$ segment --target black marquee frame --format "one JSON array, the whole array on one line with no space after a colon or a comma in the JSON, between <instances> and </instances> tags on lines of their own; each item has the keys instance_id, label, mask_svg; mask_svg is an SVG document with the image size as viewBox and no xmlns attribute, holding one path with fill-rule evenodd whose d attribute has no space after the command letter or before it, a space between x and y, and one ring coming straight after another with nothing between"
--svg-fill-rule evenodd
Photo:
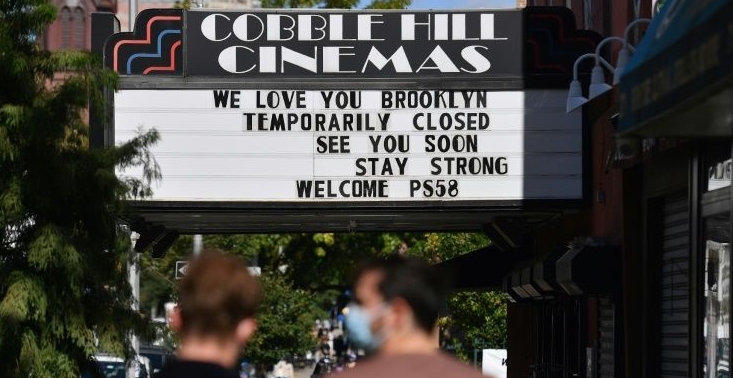
<instances>
[{"instance_id":1,"label":"black marquee frame","mask_svg":"<svg viewBox=\"0 0 733 378\"><path fill-rule=\"evenodd\" d=\"M134 230L144 230L154 226L162 226L182 234L352 231L479 231L497 218L518 217L530 222L548 219L560 213L577 211L589 203L591 186L588 121L583 117L583 198L568 200L558 199L489 201L409 201L347 202L325 201L321 203L285 202L238 202L130 201L135 213L128 218ZM205 89L215 88L260 89L383 89L387 88L410 89L464 89L513 90L566 88L571 79L573 63L578 56L593 51L602 37L594 32L576 29L572 13L564 7L529 7L522 10L524 47L522 76L469 80L462 78L423 77L411 80L400 78L378 80L326 78L249 79L245 80L229 77L182 77L183 67L148 75L121 75L119 89ZM93 51L103 56L106 65L113 67L111 59L114 47L121 40L143 39L136 35L140 30L182 28L186 15L186 10L144 10L136 21L134 33L116 33L118 24L112 13L93 13L92 21ZM91 145L101 147L114 143L114 123L94 121L95 117L91 117ZM180 60L184 54L179 50L174 50L175 37L172 33L158 39ZM108 109L113 111L113 93L107 89ZM164 16L157 24L149 22L155 16ZM169 58L158 66L173 65ZM119 45L119 52L130 46ZM180 22L174 18L180 14Z\"/></svg>"}]
</instances>

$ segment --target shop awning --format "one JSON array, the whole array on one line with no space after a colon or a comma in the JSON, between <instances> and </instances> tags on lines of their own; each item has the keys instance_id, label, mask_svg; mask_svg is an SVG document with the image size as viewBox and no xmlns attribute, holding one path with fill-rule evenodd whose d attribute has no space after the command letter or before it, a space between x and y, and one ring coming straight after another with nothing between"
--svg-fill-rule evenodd
<instances>
[{"instance_id":1,"label":"shop awning","mask_svg":"<svg viewBox=\"0 0 733 378\"><path fill-rule=\"evenodd\" d=\"M556 265L559 259L568 253L568 249L560 248L551 252L524 263L515 268L512 272L507 275L503 283L503 290L506 296L510 301L515 302L531 299L533 300L550 299L555 298L560 292L564 292L557 279L557 272Z\"/></svg>"},{"instance_id":2,"label":"shop awning","mask_svg":"<svg viewBox=\"0 0 733 378\"><path fill-rule=\"evenodd\" d=\"M559 286L557 282L556 272L556 264L559 258L563 256L568 251L563 248L559 248L537 259L533 263L533 268L532 281L544 298L554 297L558 290Z\"/></svg>"},{"instance_id":3,"label":"shop awning","mask_svg":"<svg viewBox=\"0 0 733 378\"><path fill-rule=\"evenodd\" d=\"M613 294L618 290L620 282L621 264L620 248L609 246L585 246L581 248L570 250L556 261L556 276L557 282L568 295L577 296L588 294Z\"/></svg>"},{"instance_id":4,"label":"shop awning","mask_svg":"<svg viewBox=\"0 0 733 378\"><path fill-rule=\"evenodd\" d=\"M476 250L438 264L439 267L444 269L453 277L453 287L457 290L490 290L502 288L502 280L520 260L525 258L526 255L520 250L503 251L493 244L489 246Z\"/></svg>"},{"instance_id":5,"label":"shop awning","mask_svg":"<svg viewBox=\"0 0 733 378\"><path fill-rule=\"evenodd\" d=\"M591 294L615 294L619 288L621 267L620 260L620 248L613 246L588 246L569 250L564 248L555 250L531 261L520 264L504 276L502 288L508 300L515 302L530 300L543 300L555 298L559 296L579 296Z\"/></svg>"},{"instance_id":6,"label":"shop awning","mask_svg":"<svg viewBox=\"0 0 733 378\"><path fill-rule=\"evenodd\" d=\"M733 85L733 24L730 17L733 12L733 0L668 0L662 10L654 19L627 66L620 82L620 115L618 130L622 135L635 135L651 137L733 136Z\"/></svg>"}]
</instances>

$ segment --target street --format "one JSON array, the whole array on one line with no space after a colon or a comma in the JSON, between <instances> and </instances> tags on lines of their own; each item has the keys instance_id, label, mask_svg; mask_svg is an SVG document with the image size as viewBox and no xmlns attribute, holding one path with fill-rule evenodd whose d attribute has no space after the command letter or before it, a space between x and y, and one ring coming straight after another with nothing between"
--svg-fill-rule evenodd
<instances>
[{"instance_id":1,"label":"street","mask_svg":"<svg viewBox=\"0 0 733 378\"><path fill-rule=\"evenodd\" d=\"M313 367L306 367L302 369L295 369L294 372L294 377L292 378L310 378L311 374L313 370Z\"/></svg>"}]
</instances>

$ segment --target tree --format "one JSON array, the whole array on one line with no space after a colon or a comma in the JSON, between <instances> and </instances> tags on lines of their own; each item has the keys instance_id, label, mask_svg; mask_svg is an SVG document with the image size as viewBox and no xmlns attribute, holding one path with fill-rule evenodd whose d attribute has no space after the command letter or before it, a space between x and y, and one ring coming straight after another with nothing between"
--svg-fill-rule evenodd
<instances>
[{"instance_id":1,"label":"tree","mask_svg":"<svg viewBox=\"0 0 733 378\"><path fill-rule=\"evenodd\" d=\"M457 292L448 299L448 306L450 310L450 315L440 318L439 323L444 337L443 344L454 349L457 356L465 361L472 357L473 350L489 348L496 349L506 349L506 317L507 313L506 300L500 292L477 292Z\"/></svg>"},{"instance_id":2,"label":"tree","mask_svg":"<svg viewBox=\"0 0 733 378\"><path fill-rule=\"evenodd\" d=\"M260 278L264 293L263 303L257 315L258 329L253 338L245 347L244 357L256 366L257 371L261 373L270 368L282 358L291 357L297 353L302 353L313 348L316 342L311 332L319 312L315 305L315 300L310 292L300 289L293 289L285 277L275 272L265 272Z\"/></svg>"},{"instance_id":3,"label":"tree","mask_svg":"<svg viewBox=\"0 0 733 378\"><path fill-rule=\"evenodd\" d=\"M164 315L164 306L166 302L176 302L176 296L175 292L176 286L176 261L185 261L191 256L192 246L192 236L185 235L176 240L163 257L158 259L154 258L148 253L142 253L140 260L140 311L153 317L155 316L159 317Z\"/></svg>"},{"instance_id":4,"label":"tree","mask_svg":"<svg viewBox=\"0 0 733 378\"><path fill-rule=\"evenodd\" d=\"M501 293L497 292L455 292L448 300L449 315L442 317L439 321L444 346L450 346L459 358L467 361L472 355L474 349L495 348L506 348L506 301ZM491 243L485 235L476 233L428 233L418 245L409 249L409 254L418 255L431 261L437 263L483 247Z\"/></svg>"},{"instance_id":5,"label":"tree","mask_svg":"<svg viewBox=\"0 0 733 378\"><path fill-rule=\"evenodd\" d=\"M189 10L191 7L191 0L176 0L174 4L174 8L177 9L182 9Z\"/></svg>"},{"instance_id":6,"label":"tree","mask_svg":"<svg viewBox=\"0 0 733 378\"><path fill-rule=\"evenodd\" d=\"M278 266L286 265L290 268L286 271L296 287L307 288L311 290L340 289L349 284L351 269L361 261L368 257L373 256L385 255L395 250L397 239L391 238L391 234L373 233L317 233L315 234L295 234L291 236L288 244L284 246L283 253L270 259L269 263Z\"/></svg>"},{"instance_id":7,"label":"tree","mask_svg":"<svg viewBox=\"0 0 733 378\"><path fill-rule=\"evenodd\" d=\"M0 357L0 369L4 377L78 377L81 368L98 349L120 354L130 352L128 336L131 331L145 336L150 330L146 321L131 309L132 299L127 277L129 242L118 221L126 211L124 199L149 194L149 181L160 176L148 149L159 137L155 131L148 132L121 146L107 149L89 149L88 144L88 127L85 120L87 107L103 110L100 86L115 86L116 77L91 55L80 52L50 53L42 50L36 40L55 18L55 6L44 0L0 1L0 166ZM120 179L115 175L115 167L143 166L146 180ZM56 73L63 73L64 81L52 81Z\"/></svg>"}]
</instances>

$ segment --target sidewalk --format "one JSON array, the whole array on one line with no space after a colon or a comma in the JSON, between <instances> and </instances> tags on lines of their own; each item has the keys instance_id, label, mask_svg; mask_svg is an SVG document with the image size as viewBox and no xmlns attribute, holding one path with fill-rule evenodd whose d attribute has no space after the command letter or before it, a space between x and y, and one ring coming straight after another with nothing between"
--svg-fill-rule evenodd
<instances>
[{"instance_id":1,"label":"sidewalk","mask_svg":"<svg viewBox=\"0 0 733 378\"><path fill-rule=\"evenodd\" d=\"M294 372L294 378L310 378L311 374L313 370L313 367L306 367L303 369L295 369Z\"/></svg>"}]
</instances>

